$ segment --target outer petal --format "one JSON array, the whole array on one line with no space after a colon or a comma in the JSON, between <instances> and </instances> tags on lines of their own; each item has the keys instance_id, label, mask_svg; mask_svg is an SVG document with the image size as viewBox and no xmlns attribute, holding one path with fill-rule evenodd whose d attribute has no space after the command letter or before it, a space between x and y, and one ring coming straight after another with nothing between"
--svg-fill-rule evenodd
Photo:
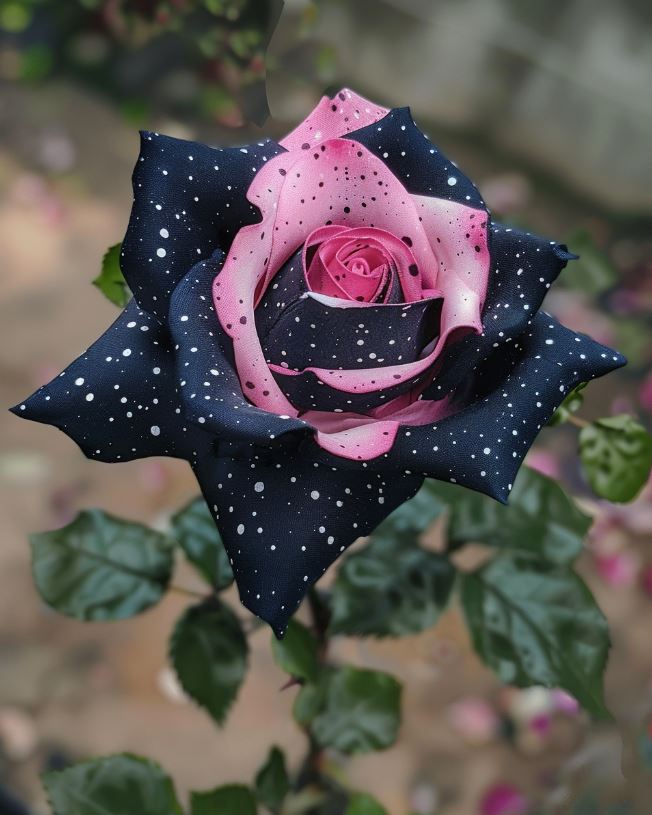
<instances>
[{"instance_id":1,"label":"outer petal","mask_svg":"<svg viewBox=\"0 0 652 815\"><path fill-rule=\"evenodd\" d=\"M243 226L259 219L257 207L247 200L246 193L251 181L264 162L284 151L279 145L270 140L240 148L219 148L142 131L140 155L133 174L134 201L129 224L122 247L121 266L130 288L142 308L164 322L171 292L192 265L200 259L209 257L216 248L228 249L233 236Z\"/></svg>"},{"instance_id":2,"label":"outer petal","mask_svg":"<svg viewBox=\"0 0 652 815\"><path fill-rule=\"evenodd\" d=\"M72 438L89 458L110 462L123 461L150 456L167 456L191 459L211 445L211 437L186 421L176 381L173 349L168 332L132 300L111 327L81 356L52 381L38 390L25 402L12 409L15 415L56 426Z\"/></svg>"},{"instance_id":3,"label":"outer petal","mask_svg":"<svg viewBox=\"0 0 652 815\"><path fill-rule=\"evenodd\" d=\"M207 502L213 513L230 557L243 604L270 624L278 637L283 635L289 618L296 610L307 590L357 537L368 534L395 508L414 494L423 481L417 476L371 474L316 465L305 457L268 462L206 457L196 463L195 471Z\"/></svg>"},{"instance_id":4,"label":"outer petal","mask_svg":"<svg viewBox=\"0 0 652 815\"><path fill-rule=\"evenodd\" d=\"M410 193L446 199L471 206L484 208L484 203L478 191L471 181L422 133L413 120L409 107L391 109L383 119L351 133L346 137L358 142L379 156Z\"/></svg>"},{"instance_id":5,"label":"outer petal","mask_svg":"<svg viewBox=\"0 0 652 815\"><path fill-rule=\"evenodd\" d=\"M324 140L340 137L354 130L383 118L388 112L387 108L375 104L347 88L343 88L331 97L323 96L318 105L291 133L281 140L280 144L288 150L298 150L305 146L312 147Z\"/></svg>"}]
</instances>

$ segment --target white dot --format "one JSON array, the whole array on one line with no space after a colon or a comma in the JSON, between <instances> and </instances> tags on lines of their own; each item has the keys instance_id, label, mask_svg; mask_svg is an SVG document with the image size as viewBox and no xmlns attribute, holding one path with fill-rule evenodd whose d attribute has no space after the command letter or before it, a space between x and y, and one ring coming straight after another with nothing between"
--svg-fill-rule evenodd
<instances>
[{"instance_id":1,"label":"white dot","mask_svg":"<svg viewBox=\"0 0 652 815\"><path fill-rule=\"evenodd\" d=\"M92 401L94 398L94 394L92 393L88 393L85 398L88 402Z\"/></svg>"},{"instance_id":2,"label":"white dot","mask_svg":"<svg viewBox=\"0 0 652 815\"><path fill-rule=\"evenodd\" d=\"M457 182L457 178L453 176L451 176L448 178L448 182L447 182L449 186L455 186Z\"/></svg>"},{"instance_id":3,"label":"white dot","mask_svg":"<svg viewBox=\"0 0 652 815\"><path fill-rule=\"evenodd\" d=\"M264 490L264 483L261 481L259 481L255 483L254 488L255 492L260 493Z\"/></svg>"},{"instance_id":4,"label":"white dot","mask_svg":"<svg viewBox=\"0 0 652 815\"><path fill-rule=\"evenodd\" d=\"M485 455L489 455L491 451L492 450L488 447L485 447L483 451Z\"/></svg>"},{"instance_id":5,"label":"white dot","mask_svg":"<svg viewBox=\"0 0 652 815\"><path fill-rule=\"evenodd\" d=\"M245 529L244 524L243 525L242 523L237 526L237 530L236 530L239 535L241 535L243 534Z\"/></svg>"},{"instance_id":6,"label":"white dot","mask_svg":"<svg viewBox=\"0 0 652 815\"><path fill-rule=\"evenodd\" d=\"M187 319L189 319L187 315L183 315L180 317L180 321L184 322L189 320Z\"/></svg>"},{"instance_id":7,"label":"white dot","mask_svg":"<svg viewBox=\"0 0 652 815\"><path fill-rule=\"evenodd\" d=\"M156 375L160 374L161 370L160 367L154 367L153 369L153 373Z\"/></svg>"},{"instance_id":8,"label":"white dot","mask_svg":"<svg viewBox=\"0 0 652 815\"><path fill-rule=\"evenodd\" d=\"M84 380L85 381L83 377L80 377L75 380L75 385L80 386L84 384Z\"/></svg>"},{"instance_id":9,"label":"white dot","mask_svg":"<svg viewBox=\"0 0 652 815\"><path fill-rule=\"evenodd\" d=\"M127 348L123 350L122 355L125 357L129 357L131 354L131 349Z\"/></svg>"},{"instance_id":10,"label":"white dot","mask_svg":"<svg viewBox=\"0 0 652 815\"><path fill-rule=\"evenodd\" d=\"M161 228L159 233L161 237L166 238L170 237L169 236L169 233L167 229L165 228Z\"/></svg>"},{"instance_id":11,"label":"white dot","mask_svg":"<svg viewBox=\"0 0 652 815\"><path fill-rule=\"evenodd\" d=\"M160 257L162 258L166 256L166 251L164 248L160 247L161 248L158 248L156 253L158 257Z\"/></svg>"},{"instance_id":12,"label":"white dot","mask_svg":"<svg viewBox=\"0 0 652 815\"><path fill-rule=\"evenodd\" d=\"M310 493L312 499L315 500L319 499L320 495L320 494L318 491L314 490Z\"/></svg>"},{"instance_id":13,"label":"white dot","mask_svg":"<svg viewBox=\"0 0 652 815\"><path fill-rule=\"evenodd\" d=\"M161 431L160 432L160 427L156 425L152 425L154 426L151 426L150 431L153 436L159 436Z\"/></svg>"}]
</instances>

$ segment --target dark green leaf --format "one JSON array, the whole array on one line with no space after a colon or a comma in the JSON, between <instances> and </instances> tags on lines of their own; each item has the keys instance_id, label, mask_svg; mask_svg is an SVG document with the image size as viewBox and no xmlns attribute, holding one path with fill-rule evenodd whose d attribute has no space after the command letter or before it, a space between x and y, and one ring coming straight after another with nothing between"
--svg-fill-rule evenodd
<instances>
[{"instance_id":1,"label":"dark green leaf","mask_svg":"<svg viewBox=\"0 0 652 815\"><path fill-rule=\"evenodd\" d=\"M290 675L303 679L312 681L316 678L318 671L318 661L317 657L318 645L312 632L296 620L290 620L285 636L281 641L272 635L272 653L277 664Z\"/></svg>"},{"instance_id":2,"label":"dark green leaf","mask_svg":"<svg viewBox=\"0 0 652 815\"><path fill-rule=\"evenodd\" d=\"M121 308L123 308L131 298L131 293L123 276L119 263L121 250L121 244L116 244L108 249L103 257L102 261L101 272L92 282L112 303Z\"/></svg>"},{"instance_id":3,"label":"dark green leaf","mask_svg":"<svg viewBox=\"0 0 652 815\"><path fill-rule=\"evenodd\" d=\"M387 748L394 743L400 722L400 707L401 685L394 677L377 671L357 669L349 666L322 672L317 683L304 686L296 698L294 711L295 717L303 725L309 725L312 735L321 746L333 748L345 753L363 753Z\"/></svg>"},{"instance_id":4,"label":"dark green leaf","mask_svg":"<svg viewBox=\"0 0 652 815\"><path fill-rule=\"evenodd\" d=\"M277 747L272 747L265 763L257 773L255 781L255 788L257 799L276 815L280 810L283 802L290 789L290 783L286 767L284 753Z\"/></svg>"},{"instance_id":5,"label":"dark green leaf","mask_svg":"<svg viewBox=\"0 0 652 815\"><path fill-rule=\"evenodd\" d=\"M562 568L525 558L505 555L496 558L480 570L463 576L461 580L461 600L475 650L484 662L495 671L504 683L524 687L535 685L565 688L595 717L609 716L604 705L602 683L610 644L607 623L584 582L568 568Z\"/></svg>"},{"instance_id":6,"label":"dark green leaf","mask_svg":"<svg viewBox=\"0 0 652 815\"><path fill-rule=\"evenodd\" d=\"M448 601L455 578L455 569L445 557L419 547L415 542L399 537L392 541L385 535L379 539L373 538L370 544L346 558L338 571L331 595L332 614L330 628L332 632L351 635L402 636L423 631L435 623Z\"/></svg>"},{"instance_id":7,"label":"dark green leaf","mask_svg":"<svg viewBox=\"0 0 652 815\"><path fill-rule=\"evenodd\" d=\"M570 391L556 410L548 422L549 427L556 426L567 421L571 415L577 412L583 406L584 396L582 392L586 387L587 383L582 383Z\"/></svg>"},{"instance_id":8,"label":"dark green leaf","mask_svg":"<svg viewBox=\"0 0 652 815\"><path fill-rule=\"evenodd\" d=\"M239 620L232 610L215 599L211 599L187 609L176 624L170 643L170 657L182 688L195 702L207 710L214 720L221 724L238 692L246 672L248 652L248 645Z\"/></svg>"},{"instance_id":9,"label":"dark green leaf","mask_svg":"<svg viewBox=\"0 0 652 815\"><path fill-rule=\"evenodd\" d=\"M371 795L364 793L354 793L351 798L344 815L387 815L385 808L378 803Z\"/></svg>"},{"instance_id":10,"label":"dark green leaf","mask_svg":"<svg viewBox=\"0 0 652 815\"><path fill-rule=\"evenodd\" d=\"M215 523L203 498L200 497L192 501L172 517L172 531L188 559L202 576L218 590L223 590L232 584L234 578L228 556Z\"/></svg>"},{"instance_id":11,"label":"dark green leaf","mask_svg":"<svg viewBox=\"0 0 652 815\"><path fill-rule=\"evenodd\" d=\"M243 785L229 784L208 792L191 792L191 815L256 815L257 811L256 802L253 794L250 789Z\"/></svg>"},{"instance_id":12,"label":"dark green leaf","mask_svg":"<svg viewBox=\"0 0 652 815\"><path fill-rule=\"evenodd\" d=\"M159 532L137 523L122 520L96 509L81 512L70 524L60 529L31 535L33 577L38 590L45 602L61 613L86 621L101 621L123 619L139 613L157 603L167 588L173 569L173 542Z\"/></svg>"},{"instance_id":13,"label":"dark green leaf","mask_svg":"<svg viewBox=\"0 0 652 815\"><path fill-rule=\"evenodd\" d=\"M181 815L182 810L176 798L173 783L161 767L152 761L129 754L122 754L77 764L60 772L47 773L43 779L48 799L55 815Z\"/></svg>"},{"instance_id":14,"label":"dark green leaf","mask_svg":"<svg viewBox=\"0 0 652 815\"><path fill-rule=\"evenodd\" d=\"M431 480L426 480L421 488L414 497L400 506L382 523L373 531L373 540L394 542L400 540L406 543L414 543L418 538L446 508L446 500L449 494L445 492L445 485Z\"/></svg>"},{"instance_id":15,"label":"dark green leaf","mask_svg":"<svg viewBox=\"0 0 652 815\"><path fill-rule=\"evenodd\" d=\"M458 487L456 500L451 502L448 532L452 546L473 542L510 550L523 556L540 558L551 563L564 564L572 562L582 550L583 540L591 524L591 519L580 510L555 481L527 467L522 467L516 479L507 505L503 505L483 495Z\"/></svg>"},{"instance_id":16,"label":"dark green leaf","mask_svg":"<svg viewBox=\"0 0 652 815\"><path fill-rule=\"evenodd\" d=\"M590 486L597 495L615 502L625 502L633 500L647 482L652 464L652 438L645 428L628 415L620 415L613 417L600 419L583 428L580 433L580 456L583 468Z\"/></svg>"},{"instance_id":17,"label":"dark green leaf","mask_svg":"<svg viewBox=\"0 0 652 815\"><path fill-rule=\"evenodd\" d=\"M592 295L597 295L612 288L618 281L617 271L605 252L596 245L590 233L585 230L579 230L568 236L567 243L571 251L576 253L580 256L565 273L562 278L564 283L573 288Z\"/></svg>"}]
</instances>

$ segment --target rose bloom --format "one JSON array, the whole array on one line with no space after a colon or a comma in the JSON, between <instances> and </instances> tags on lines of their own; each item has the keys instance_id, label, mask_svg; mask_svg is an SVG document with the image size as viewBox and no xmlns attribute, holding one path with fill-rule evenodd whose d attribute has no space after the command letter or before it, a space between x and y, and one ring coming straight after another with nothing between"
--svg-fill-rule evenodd
<instances>
[{"instance_id":1,"label":"rose bloom","mask_svg":"<svg viewBox=\"0 0 652 815\"><path fill-rule=\"evenodd\" d=\"M426 476L459 483L505 502L521 462L537 434L572 387L624 364L619 354L565 328L539 309L548 288L572 256L564 245L492 222L477 189L418 129L407 108L387 110L345 89L320 103L296 129L278 143L269 140L239 148L217 148L146 132L133 176L134 202L120 263L134 297L107 332L59 376L13 410L22 416L61 427L93 459L112 462L161 455L186 459L193 468L230 556L243 603L281 634L306 591L342 551L417 491Z\"/></svg>"}]
</instances>

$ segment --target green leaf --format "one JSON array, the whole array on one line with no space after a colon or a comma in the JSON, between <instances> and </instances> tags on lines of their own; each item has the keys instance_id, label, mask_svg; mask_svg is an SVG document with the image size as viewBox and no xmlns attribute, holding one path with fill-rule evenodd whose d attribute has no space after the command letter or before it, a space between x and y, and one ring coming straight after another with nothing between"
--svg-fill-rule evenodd
<instances>
[{"instance_id":1,"label":"green leaf","mask_svg":"<svg viewBox=\"0 0 652 815\"><path fill-rule=\"evenodd\" d=\"M33 577L38 590L45 602L60 613L85 621L102 621L124 619L143 611L158 602L168 586L173 568L173 542L164 535L143 525L114 517L98 509L82 511L70 524L60 529L31 535Z\"/></svg>"},{"instance_id":2,"label":"green leaf","mask_svg":"<svg viewBox=\"0 0 652 815\"><path fill-rule=\"evenodd\" d=\"M620 503L632 501L647 482L652 464L652 438L645 428L628 415L619 415L614 417L600 419L583 428L580 433L580 456L584 472L591 487L596 494L611 501Z\"/></svg>"},{"instance_id":3,"label":"green leaf","mask_svg":"<svg viewBox=\"0 0 652 815\"><path fill-rule=\"evenodd\" d=\"M385 808L378 803L372 796L366 793L355 793L351 798L345 811L344 815L387 815Z\"/></svg>"},{"instance_id":4,"label":"green leaf","mask_svg":"<svg viewBox=\"0 0 652 815\"><path fill-rule=\"evenodd\" d=\"M257 773L255 781L255 789L258 800L268 808L275 815L280 811L283 802L290 789L290 782L286 767L284 754L278 747L274 746L270 750L267 760Z\"/></svg>"},{"instance_id":5,"label":"green leaf","mask_svg":"<svg viewBox=\"0 0 652 815\"><path fill-rule=\"evenodd\" d=\"M310 630L297 621L292 619L289 623L286 634L282 640L278 640L274 635L271 640L273 657L277 664L285 671L292 676L311 681L315 679L319 671L318 662L318 642Z\"/></svg>"},{"instance_id":6,"label":"green leaf","mask_svg":"<svg viewBox=\"0 0 652 815\"><path fill-rule=\"evenodd\" d=\"M400 540L406 543L414 543L422 533L429 528L434 521L446 508L446 501L449 495L445 490L446 485L430 480L426 480L421 488L413 498L405 502L392 513L373 531L372 538L377 541L387 541L393 543Z\"/></svg>"},{"instance_id":7,"label":"green leaf","mask_svg":"<svg viewBox=\"0 0 652 815\"><path fill-rule=\"evenodd\" d=\"M453 548L470 542L480 543L560 565L572 562L581 552L584 539L591 525L591 518L582 512L555 481L527 467L522 467L516 479L507 506L482 495L457 486L457 499L451 502L448 529L449 538Z\"/></svg>"},{"instance_id":8,"label":"green leaf","mask_svg":"<svg viewBox=\"0 0 652 815\"><path fill-rule=\"evenodd\" d=\"M580 384L569 392L548 421L548 426L556 426L567 421L571 415L577 412L583 406L584 396L582 392L586 387L587 383L585 382Z\"/></svg>"},{"instance_id":9,"label":"green leaf","mask_svg":"<svg viewBox=\"0 0 652 815\"><path fill-rule=\"evenodd\" d=\"M406 541L401 537L392 541L384 535L381 539L372 538L371 544L345 558L337 574L331 593L331 632L335 634L387 636L404 636L422 631L434 625L447 603L455 580L455 569L445 557L422 548L412 541Z\"/></svg>"},{"instance_id":10,"label":"green leaf","mask_svg":"<svg viewBox=\"0 0 652 815\"><path fill-rule=\"evenodd\" d=\"M44 775L43 780L46 793L55 815L181 815L182 811L175 794L173 783L160 766L154 762L134 755L122 754L77 764L60 772L51 772Z\"/></svg>"},{"instance_id":11,"label":"green leaf","mask_svg":"<svg viewBox=\"0 0 652 815\"><path fill-rule=\"evenodd\" d=\"M592 295L596 295L611 289L618 281L617 271L605 252L598 247L589 232L585 230L578 230L570 235L566 242L572 251L578 253L580 257L572 265L562 278L564 283L573 288Z\"/></svg>"},{"instance_id":12,"label":"green leaf","mask_svg":"<svg viewBox=\"0 0 652 815\"><path fill-rule=\"evenodd\" d=\"M192 501L174 515L171 520L173 533L191 564L195 567L202 577L218 590L226 589L233 581L234 577L227 553L215 523L203 498L199 497Z\"/></svg>"},{"instance_id":13,"label":"green leaf","mask_svg":"<svg viewBox=\"0 0 652 815\"><path fill-rule=\"evenodd\" d=\"M322 672L317 683L304 686L295 700L294 715L299 723L309 726L312 735L320 746L333 748L344 753L363 753L387 748L394 743L400 723L400 707L401 685L395 678L382 672L358 669L347 666Z\"/></svg>"},{"instance_id":14,"label":"green leaf","mask_svg":"<svg viewBox=\"0 0 652 815\"><path fill-rule=\"evenodd\" d=\"M116 244L108 249L104 255L102 261L101 272L92 282L105 296L109 300L118 307L123 308L131 298L131 293L123 276L120 266L120 262L121 244Z\"/></svg>"},{"instance_id":15,"label":"green leaf","mask_svg":"<svg viewBox=\"0 0 652 815\"><path fill-rule=\"evenodd\" d=\"M215 789L209 792L191 792L191 815L257 815L256 801L253 794L248 787L236 784L230 784Z\"/></svg>"},{"instance_id":16,"label":"green leaf","mask_svg":"<svg viewBox=\"0 0 652 815\"><path fill-rule=\"evenodd\" d=\"M240 622L232 610L213 597L186 610L178 621L172 634L170 645L170 657L182 688L194 701L206 710L217 723L222 724L230 707L236 696L246 673L248 652L248 644Z\"/></svg>"},{"instance_id":17,"label":"green leaf","mask_svg":"<svg viewBox=\"0 0 652 815\"><path fill-rule=\"evenodd\" d=\"M483 568L461 577L461 600L475 650L484 662L493 669L504 683L524 687L535 685L565 688L595 717L608 717L603 698L602 678L605 670L610 643L607 623L586 585L573 571L525 558L505 555L496 558Z\"/></svg>"}]
</instances>

